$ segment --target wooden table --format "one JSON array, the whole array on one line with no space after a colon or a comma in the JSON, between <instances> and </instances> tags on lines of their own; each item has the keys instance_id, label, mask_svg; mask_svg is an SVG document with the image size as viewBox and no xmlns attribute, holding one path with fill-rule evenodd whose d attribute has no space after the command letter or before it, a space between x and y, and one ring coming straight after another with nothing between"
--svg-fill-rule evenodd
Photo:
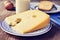
<instances>
[{"instance_id":1,"label":"wooden table","mask_svg":"<svg viewBox=\"0 0 60 40\"><path fill-rule=\"evenodd\" d=\"M21 36L20 37L19 36L14 36L7 33L5 32L0 28L0 40L60 40L60 28L59 28L55 25L55 26L53 25L52 29L48 33L44 34L43 35L35 36L35 37L21 37ZM6 17L8 15L9 16L10 14L14 14L15 12L14 10L13 11L8 11L6 9L4 9L4 7L3 7L3 2L4 0L0 0L0 19L5 18L4 16L2 16L3 14L6 14L7 13ZM59 3L60 1L53 1L60 5L60 3ZM34 1L34 0L31 0ZM13 1L15 1L13 0ZM1 17L3 17L1 18ZM36 1L36 0L35 0ZM38 0L39 1L39 0ZM14 2L13 2L14 3ZM1 14L2 14L2 15Z\"/></svg>"}]
</instances>

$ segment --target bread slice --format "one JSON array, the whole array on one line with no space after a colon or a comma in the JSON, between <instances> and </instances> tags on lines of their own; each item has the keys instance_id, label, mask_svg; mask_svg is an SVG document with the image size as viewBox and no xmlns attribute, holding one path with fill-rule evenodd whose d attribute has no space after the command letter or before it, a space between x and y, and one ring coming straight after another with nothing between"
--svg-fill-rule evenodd
<instances>
[{"instance_id":1,"label":"bread slice","mask_svg":"<svg viewBox=\"0 0 60 40\"><path fill-rule=\"evenodd\" d=\"M16 14L6 18L5 20L8 24L12 26L12 29L22 34L23 34L34 31L41 29L45 27L49 24L50 20L50 16L47 14L41 11L37 10L31 10L18 14ZM18 23L17 24L17 22L18 22ZM12 23L12 24L11 25L11 23Z\"/></svg>"},{"instance_id":2,"label":"bread slice","mask_svg":"<svg viewBox=\"0 0 60 40\"><path fill-rule=\"evenodd\" d=\"M51 10L53 6L53 3L50 1L41 1L38 6L39 9L46 10Z\"/></svg>"}]
</instances>

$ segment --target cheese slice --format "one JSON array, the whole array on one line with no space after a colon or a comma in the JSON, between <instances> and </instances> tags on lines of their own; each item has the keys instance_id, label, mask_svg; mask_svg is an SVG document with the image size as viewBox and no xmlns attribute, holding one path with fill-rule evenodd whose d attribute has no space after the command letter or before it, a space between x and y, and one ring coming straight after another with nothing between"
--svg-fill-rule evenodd
<instances>
[{"instance_id":1,"label":"cheese slice","mask_svg":"<svg viewBox=\"0 0 60 40\"><path fill-rule=\"evenodd\" d=\"M34 31L41 29L45 27L49 24L50 20L50 16L47 14L41 11L37 10L31 10L18 14L13 15L6 18L5 21L9 24L12 22L13 25L14 23L16 24L12 27L11 28L16 31L22 34L28 33ZM20 19L19 23L16 23L18 18Z\"/></svg>"}]
</instances>

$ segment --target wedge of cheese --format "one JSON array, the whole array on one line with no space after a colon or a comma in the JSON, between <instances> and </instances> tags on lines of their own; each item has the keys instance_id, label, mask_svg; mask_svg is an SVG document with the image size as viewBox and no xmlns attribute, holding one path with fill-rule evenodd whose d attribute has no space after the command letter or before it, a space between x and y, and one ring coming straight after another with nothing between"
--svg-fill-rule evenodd
<instances>
[{"instance_id":1,"label":"wedge of cheese","mask_svg":"<svg viewBox=\"0 0 60 40\"><path fill-rule=\"evenodd\" d=\"M18 14L13 15L6 18L5 20L11 27L12 25L12 29L22 34L23 34L34 31L41 29L47 26L50 22L50 16L47 14L41 11L37 10L31 10Z\"/></svg>"}]
</instances>

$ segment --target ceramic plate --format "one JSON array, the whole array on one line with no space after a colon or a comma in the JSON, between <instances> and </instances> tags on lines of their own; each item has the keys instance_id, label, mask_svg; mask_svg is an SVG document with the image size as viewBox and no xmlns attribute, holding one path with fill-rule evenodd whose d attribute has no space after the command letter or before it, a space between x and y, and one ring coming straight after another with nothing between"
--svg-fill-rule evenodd
<instances>
[{"instance_id":1,"label":"ceramic plate","mask_svg":"<svg viewBox=\"0 0 60 40\"><path fill-rule=\"evenodd\" d=\"M25 34L22 34L17 32L13 30L12 29L5 21L2 21L1 26L0 25L1 29L10 34L18 36L34 36L41 35L47 32L51 29L52 25L49 24L49 25L44 28L37 31Z\"/></svg>"},{"instance_id":2,"label":"ceramic plate","mask_svg":"<svg viewBox=\"0 0 60 40\"><path fill-rule=\"evenodd\" d=\"M44 12L49 13L55 13L60 12L60 6L54 3L54 5L52 9L53 10L48 11L44 11ZM34 2L30 3L30 5L32 10L37 9L38 9L37 4L38 6L39 2Z\"/></svg>"}]
</instances>

